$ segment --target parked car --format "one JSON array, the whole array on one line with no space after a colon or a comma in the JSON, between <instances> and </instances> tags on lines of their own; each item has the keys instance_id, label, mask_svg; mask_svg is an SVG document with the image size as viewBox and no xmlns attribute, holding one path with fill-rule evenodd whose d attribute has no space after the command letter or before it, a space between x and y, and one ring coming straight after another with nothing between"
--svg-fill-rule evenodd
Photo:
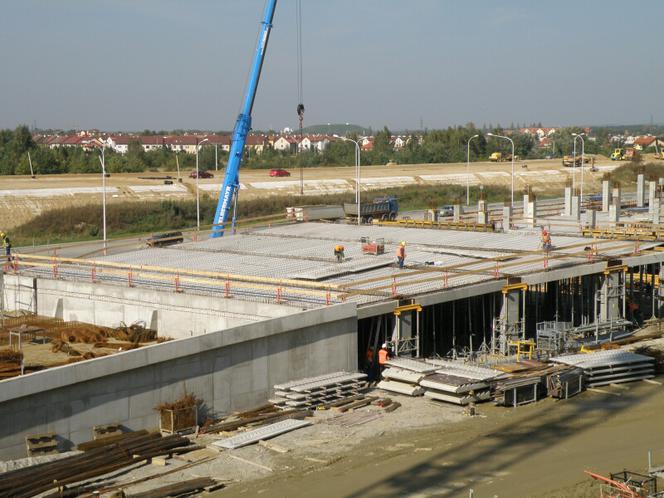
<instances>
[{"instance_id":1,"label":"parked car","mask_svg":"<svg viewBox=\"0 0 664 498\"><path fill-rule=\"evenodd\" d=\"M182 243L184 240L182 232L177 231L175 232L169 232L157 234L154 234L145 241L149 247L161 247L175 244Z\"/></svg>"},{"instance_id":2,"label":"parked car","mask_svg":"<svg viewBox=\"0 0 664 498\"><path fill-rule=\"evenodd\" d=\"M200 179L204 179L213 178L214 176L213 174L207 171L199 171L198 174L198 178ZM194 170L190 173L189 177L195 179L197 176L197 172L198 171Z\"/></svg>"},{"instance_id":3,"label":"parked car","mask_svg":"<svg viewBox=\"0 0 664 498\"><path fill-rule=\"evenodd\" d=\"M271 169L269 173L270 178L271 177L287 177L291 176L290 172L284 169L277 168L275 169Z\"/></svg>"}]
</instances>

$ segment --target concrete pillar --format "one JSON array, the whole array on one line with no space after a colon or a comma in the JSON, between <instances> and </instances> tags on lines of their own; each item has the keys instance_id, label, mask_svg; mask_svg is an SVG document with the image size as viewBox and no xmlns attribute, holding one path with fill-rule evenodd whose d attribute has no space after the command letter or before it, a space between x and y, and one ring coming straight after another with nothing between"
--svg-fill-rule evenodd
<instances>
[{"instance_id":1,"label":"concrete pillar","mask_svg":"<svg viewBox=\"0 0 664 498\"><path fill-rule=\"evenodd\" d=\"M478 201L477 222L479 224L488 224L488 213L487 209L488 207L486 199L481 199Z\"/></svg>"},{"instance_id":2,"label":"concrete pillar","mask_svg":"<svg viewBox=\"0 0 664 498\"><path fill-rule=\"evenodd\" d=\"M527 218L530 217L529 207L530 198L530 194L527 193L523 195L523 218Z\"/></svg>"},{"instance_id":3,"label":"concrete pillar","mask_svg":"<svg viewBox=\"0 0 664 498\"><path fill-rule=\"evenodd\" d=\"M611 191L610 184L609 180L602 180L602 212L609 212L609 206L611 203Z\"/></svg>"},{"instance_id":4,"label":"concrete pillar","mask_svg":"<svg viewBox=\"0 0 664 498\"><path fill-rule=\"evenodd\" d=\"M609 205L608 218L609 223L614 225L619 221L620 213L620 205L616 202L612 202L610 206Z\"/></svg>"},{"instance_id":5,"label":"concrete pillar","mask_svg":"<svg viewBox=\"0 0 664 498\"><path fill-rule=\"evenodd\" d=\"M503 293L503 301L499 317L500 326L499 335L491 346L496 351L506 355L508 351L508 342L521 339L524 331L523 326L525 318L524 313L525 309L523 305L525 296L521 293L526 291L519 289L513 289Z\"/></svg>"},{"instance_id":6,"label":"concrete pillar","mask_svg":"<svg viewBox=\"0 0 664 498\"><path fill-rule=\"evenodd\" d=\"M530 196L528 203L528 216L527 220L529 227L534 228L536 221L537 202L535 196Z\"/></svg>"},{"instance_id":7,"label":"concrete pillar","mask_svg":"<svg viewBox=\"0 0 664 498\"><path fill-rule=\"evenodd\" d=\"M571 197L571 205L570 212L569 216L576 220L580 220L580 216L581 212L580 207L580 197L577 195L575 195Z\"/></svg>"},{"instance_id":8,"label":"concrete pillar","mask_svg":"<svg viewBox=\"0 0 664 498\"><path fill-rule=\"evenodd\" d=\"M508 231L511 227L512 209L510 205L507 205L503 207L503 220L502 224L504 232Z\"/></svg>"},{"instance_id":9,"label":"concrete pillar","mask_svg":"<svg viewBox=\"0 0 664 498\"><path fill-rule=\"evenodd\" d=\"M652 214L653 210L652 208L653 200L655 199L657 190L657 182L653 181L649 181L648 184L648 196L649 214Z\"/></svg>"},{"instance_id":10,"label":"concrete pillar","mask_svg":"<svg viewBox=\"0 0 664 498\"><path fill-rule=\"evenodd\" d=\"M566 216L571 216L571 208L572 188L570 187L565 187L564 196L564 213L562 213Z\"/></svg>"},{"instance_id":11,"label":"concrete pillar","mask_svg":"<svg viewBox=\"0 0 664 498\"><path fill-rule=\"evenodd\" d=\"M661 200L659 197L655 197L651 203L652 209L651 218L652 216L652 223L655 225L659 225L660 223L661 204Z\"/></svg>"},{"instance_id":12,"label":"concrete pillar","mask_svg":"<svg viewBox=\"0 0 664 498\"><path fill-rule=\"evenodd\" d=\"M645 179L644 174L637 174L637 194L636 203L637 207L641 208L645 206Z\"/></svg>"},{"instance_id":13,"label":"concrete pillar","mask_svg":"<svg viewBox=\"0 0 664 498\"><path fill-rule=\"evenodd\" d=\"M433 222L438 222L439 220L439 210L435 209L431 209L427 210L427 220Z\"/></svg>"},{"instance_id":14,"label":"concrete pillar","mask_svg":"<svg viewBox=\"0 0 664 498\"><path fill-rule=\"evenodd\" d=\"M621 189L619 185L613 187L612 199L612 203L617 203L618 208L622 207L621 206Z\"/></svg>"},{"instance_id":15,"label":"concrete pillar","mask_svg":"<svg viewBox=\"0 0 664 498\"><path fill-rule=\"evenodd\" d=\"M620 300L622 296L622 291L620 283L620 277L623 272L613 272L603 276L602 285L600 291L600 307L599 312L600 322L605 322L618 319L621 317L620 310Z\"/></svg>"},{"instance_id":16,"label":"concrete pillar","mask_svg":"<svg viewBox=\"0 0 664 498\"><path fill-rule=\"evenodd\" d=\"M596 217L597 211L593 209L590 209L586 211L586 223L587 227L592 229L596 228L597 223L596 222Z\"/></svg>"},{"instance_id":17,"label":"concrete pillar","mask_svg":"<svg viewBox=\"0 0 664 498\"><path fill-rule=\"evenodd\" d=\"M460 221L461 211L461 205L459 204L454 204L453 209L453 220L454 222L458 222Z\"/></svg>"}]
</instances>

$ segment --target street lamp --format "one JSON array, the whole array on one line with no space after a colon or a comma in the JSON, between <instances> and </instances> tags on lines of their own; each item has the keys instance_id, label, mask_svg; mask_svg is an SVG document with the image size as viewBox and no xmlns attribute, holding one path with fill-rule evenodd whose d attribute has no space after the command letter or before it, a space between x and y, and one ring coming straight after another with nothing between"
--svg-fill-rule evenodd
<instances>
[{"instance_id":1,"label":"street lamp","mask_svg":"<svg viewBox=\"0 0 664 498\"><path fill-rule=\"evenodd\" d=\"M576 150L576 140L577 138L581 139L582 144L581 161L581 178L580 199L580 206L584 205L583 204L583 198L584 176L584 161L585 145L585 141L583 137L584 133L576 134L578 133L571 133L574 138L574 145ZM574 166L576 169L576 151L574 154Z\"/></svg>"},{"instance_id":2,"label":"street lamp","mask_svg":"<svg viewBox=\"0 0 664 498\"><path fill-rule=\"evenodd\" d=\"M514 162L515 158L515 148L514 141L510 137L498 135L489 132L487 135L493 137L505 139L510 141L512 148L512 153L511 158L512 162L511 169L512 167L511 184L511 207L514 208L514 199L515 177L515 166Z\"/></svg>"},{"instance_id":3,"label":"street lamp","mask_svg":"<svg viewBox=\"0 0 664 498\"><path fill-rule=\"evenodd\" d=\"M199 183L199 153L200 147L204 142L208 141L208 137L204 139L199 142L198 137L196 139L196 198L197 220L197 230L201 231L200 230L200 206Z\"/></svg>"},{"instance_id":4,"label":"street lamp","mask_svg":"<svg viewBox=\"0 0 664 498\"><path fill-rule=\"evenodd\" d=\"M356 179L356 194L357 216L357 222L359 226L361 223L361 215L360 182L361 181L360 174L360 169L361 157L360 146L358 142L350 138L344 137L337 135L332 135L336 138L338 138L344 141L349 141L355 143L355 157Z\"/></svg>"},{"instance_id":5,"label":"street lamp","mask_svg":"<svg viewBox=\"0 0 664 498\"><path fill-rule=\"evenodd\" d=\"M107 247L107 236L106 213L106 185L105 154L104 156L105 147L102 145L101 154L99 158L101 164L102 172L102 195L103 217L103 245L104 255L106 255Z\"/></svg>"},{"instance_id":6,"label":"street lamp","mask_svg":"<svg viewBox=\"0 0 664 498\"><path fill-rule=\"evenodd\" d=\"M470 150L469 148L470 146L470 142L474 139L479 137L479 134L475 134L474 136L470 137L467 143L467 173L466 171L467 195L466 203L467 207L469 204L469 189L470 185L469 174Z\"/></svg>"}]
</instances>

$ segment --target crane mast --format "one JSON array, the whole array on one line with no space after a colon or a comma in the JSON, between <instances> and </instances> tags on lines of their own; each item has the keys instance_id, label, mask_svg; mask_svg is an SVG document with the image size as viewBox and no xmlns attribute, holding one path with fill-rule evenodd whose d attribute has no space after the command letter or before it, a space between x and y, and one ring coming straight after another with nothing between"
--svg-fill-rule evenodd
<instances>
[{"instance_id":1,"label":"crane mast","mask_svg":"<svg viewBox=\"0 0 664 498\"><path fill-rule=\"evenodd\" d=\"M268 0L266 5L246 91L241 111L237 118L233 134L229 158L210 236L214 238L223 236L232 203L237 200L237 195L239 188L239 170L248 134L251 129L251 115L271 30L277 0Z\"/></svg>"}]
</instances>

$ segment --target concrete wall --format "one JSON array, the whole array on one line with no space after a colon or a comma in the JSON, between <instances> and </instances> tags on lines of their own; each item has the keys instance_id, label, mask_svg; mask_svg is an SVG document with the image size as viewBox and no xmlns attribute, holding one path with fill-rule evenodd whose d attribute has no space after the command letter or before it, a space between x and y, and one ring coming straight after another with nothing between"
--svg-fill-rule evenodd
<instances>
[{"instance_id":1,"label":"concrete wall","mask_svg":"<svg viewBox=\"0 0 664 498\"><path fill-rule=\"evenodd\" d=\"M202 416L252 408L266 402L275 383L344 370L353 371L357 369L356 309L354 304L342 304L183 339L52 369L0 382L0 458L6 459L26 456L24 434L54 432L62 438L64 447L91 439L91 426L118 421L133 430L158 427L158 414L153 408L160 403L175 401L186 392L193 393L205 402Z\"/></svg>"},{"instance_id":2,"label":"concrete wall","mask_svg":"<svg viewBox=\"0 0 664 498\"><path fill-rule=\"evenodd\" d=\"M129 324L142 319L147 326L157 330L159 335L175 338L187 337L299 312L301 308L277 304L243 301L239 299L196 295L158 290L89 283L4 275L4 310L27 310L43 316L55 317L67 320L84 322L102 326L116 327L122 322Z\"/></svg>"}]
</instances>

